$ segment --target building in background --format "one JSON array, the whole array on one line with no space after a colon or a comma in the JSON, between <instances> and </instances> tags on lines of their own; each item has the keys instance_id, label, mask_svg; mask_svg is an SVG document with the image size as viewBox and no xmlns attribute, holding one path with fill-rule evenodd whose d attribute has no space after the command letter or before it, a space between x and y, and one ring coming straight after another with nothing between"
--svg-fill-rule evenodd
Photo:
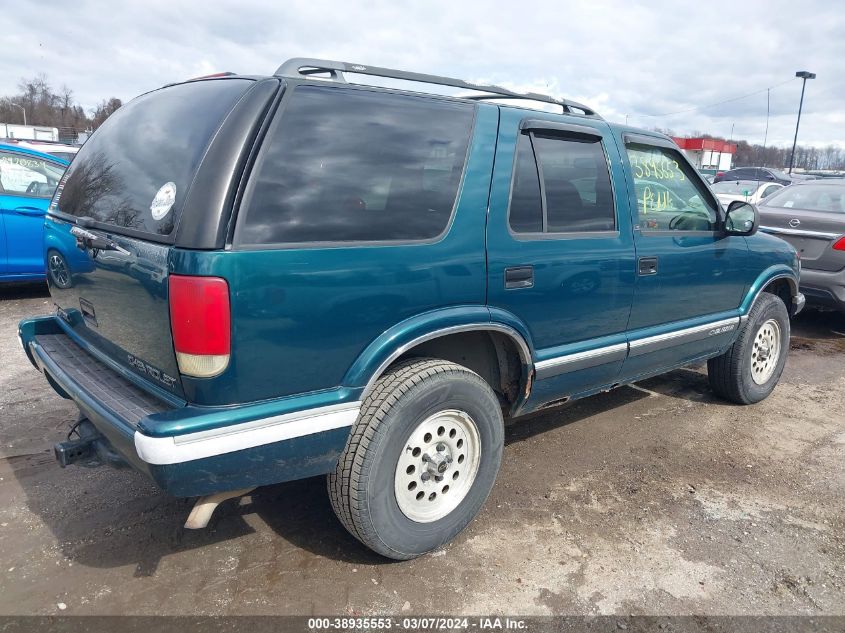
<instances>
[{"instance_id":1,"label":"building in background","mask_svg":"<svg viewBox=\"0 0 845 633\"><path fill-rule=\"evenodd\" d=\"M673 139L686 155L695 168L703 172L709 172L726 171L731 169L734 156L737 150L737 145L717 139L700 137L694 138L673 137Z\"/></svg>"},{"instance_id":2,"label":"building in background","mask_svg":"<svg viewBox=\"0 0 845 633\"><path fill-rule=\"evenodd\" d=\"M57 128L53 127L12 124L0 123L0 138L41 141L51 141L55 142L59 141L59 132Z\"/></svg>"}]
</instances>

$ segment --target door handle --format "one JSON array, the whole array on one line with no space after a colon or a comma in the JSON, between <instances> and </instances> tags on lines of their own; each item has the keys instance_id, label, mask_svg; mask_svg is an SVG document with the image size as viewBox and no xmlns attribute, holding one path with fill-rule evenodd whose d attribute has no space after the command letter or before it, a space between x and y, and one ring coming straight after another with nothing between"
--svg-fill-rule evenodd
<instances>
[{"instance_id":1,"label":"door handle","mask_svg":"<svg viewBox=\"0 0 845 633\"><path fill-rule=\"evenodd\" d=\"M505 269L505 289L531 288L534 284L534 275L533 266L520 266Z\"/></svg>"},{"instance_id":2,"label":"door handle","mask_svg":"<svg viewBox=\"0 0 845 633\"><path fill-rule=\"evenodd\" d=\"M42 216L46 215L46 210L33 207L26 206L22 206L14 209L13 211L18 214L27 216L36 217Z\"/></svg>"},{"instance_id":3,"label":"door handle","mask_svg":"<svg viewBox=\"0 0 845 633\"><path fill-rule=\"evenodd\" d=\"M648 275L655 275L658 271L658 257L640 257L638 260L638 274L643 276Z\"/></svg>"}]
</instances>

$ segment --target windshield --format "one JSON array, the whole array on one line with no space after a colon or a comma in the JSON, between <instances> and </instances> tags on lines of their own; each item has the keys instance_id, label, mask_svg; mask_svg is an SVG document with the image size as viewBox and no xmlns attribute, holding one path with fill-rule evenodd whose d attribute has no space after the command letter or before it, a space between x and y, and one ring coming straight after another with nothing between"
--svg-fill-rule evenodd
<instances>
[{"instance_id":1,"label":"windshield","mask_svg":"<svg viewBox=\"0 0 845 633\"><path fill-rule=\"evenodd\" d=\"M845 213L845 185L841 184L821 184L792 185L773 195L765 201L766 206L781 208L791 208L831 212Z\"/></svg>"},{"instance_id":2,"label":"windshield","mask_svg":"<svg viewBox=\"0 0 845 633\"><path fill-rule=\"evenodd\" d=\"M88 217L97 223L120 227L130 232L166 236L173 232L191 183L211 140L234 105L253 83L249 80L227 79L198 81L167 87L141 96L120 108L99 128L74 157L51 210L78 217Z\"/></svg>"},{"instance_id":3,"label":"windshield","mask_svg":"<svg viewBox=\"0 0 845 633\"><path fill-rule=\"evenodd\" d=\"M69 162L76 156L76 152L68 152L54 151L49 153L57 157Z\"/></svg>"},{"instance_id":4,"label":"windshield","mask_svg":"<svg viewBox=\"0 0 845 633\"><path fill-rule=\"evenodd\" d=\"M718 194L730 194L750 196L755 192L758 187L757 182L739 181L722 181L711 186L713 191Z\"/></svg>"}]
</instances>

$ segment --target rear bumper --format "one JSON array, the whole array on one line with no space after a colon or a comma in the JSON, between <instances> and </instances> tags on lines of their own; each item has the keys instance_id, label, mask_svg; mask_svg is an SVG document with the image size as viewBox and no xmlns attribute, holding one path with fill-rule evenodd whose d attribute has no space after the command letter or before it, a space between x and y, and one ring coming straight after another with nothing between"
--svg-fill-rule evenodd
<instances>
[{"instance_id":1,"label":"rear bumper","mask_svg":"<svg viewBox=\"0 0 845 633\"><path fill-rule=\"evenodd\" d=\"M83 414L130 465L148 475L173 496L194 496L303 478L332 471L360 409L360 403L341 390L275 401L229 407L174 406L145 391L139 384L92 350L83 349L81 342L74 340L55 316L22 321L18 329L21 343L29 359L44 375L59 395L74 400Z\"/></svg>"},{"instance_id":2,"label":"rear bumper","mask_svg":"<svg viewBox=\"0 0 845 633\"><path fill-rule=\"evenodd\" d=\"M800 290L806 297L809 304L822 305L845 311L845 270L834 272L822 271L803 267L800 274Z\"/></svg>"}]
</instances>

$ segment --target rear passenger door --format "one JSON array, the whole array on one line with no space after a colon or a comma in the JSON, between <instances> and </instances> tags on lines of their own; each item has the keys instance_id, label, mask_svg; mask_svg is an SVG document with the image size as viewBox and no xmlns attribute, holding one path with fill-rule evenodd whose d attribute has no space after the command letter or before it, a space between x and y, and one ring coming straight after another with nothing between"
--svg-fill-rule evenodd
<instances>
[{"instance_id":1,"label":"rear passenger door","mask_svg":"<svg viewBox=\"0 0 845 633\"><path fill-rule=\"evenodd\" d=\"M625 331L630 311L634 281L634 250L626 192L617 195L614 183L625 183L619 157L606 122L584 117L528 114L523 110L502 108L488 223L488 300L492 309L509 312L527 327L535 348L537 381L527 408L614 382L626 352Z\"/></svg>"},{"instance_id":2,"label":"rear passenger door","mask_svg":"<svg viewBox=\"0 0 845 633\"><path fill-rule=\"evenodd\" d=\"M625 364L624 374L626 379L685 362L716 350L731 340L738 323L737 311L749 279L747 244L744 237L726 235L721 229L720 208L709 188L672 142L665 138L625 133L620 138L628 175L637 259L637 284L629 325L630 355Z\"/></svg>"}]
</instances>

